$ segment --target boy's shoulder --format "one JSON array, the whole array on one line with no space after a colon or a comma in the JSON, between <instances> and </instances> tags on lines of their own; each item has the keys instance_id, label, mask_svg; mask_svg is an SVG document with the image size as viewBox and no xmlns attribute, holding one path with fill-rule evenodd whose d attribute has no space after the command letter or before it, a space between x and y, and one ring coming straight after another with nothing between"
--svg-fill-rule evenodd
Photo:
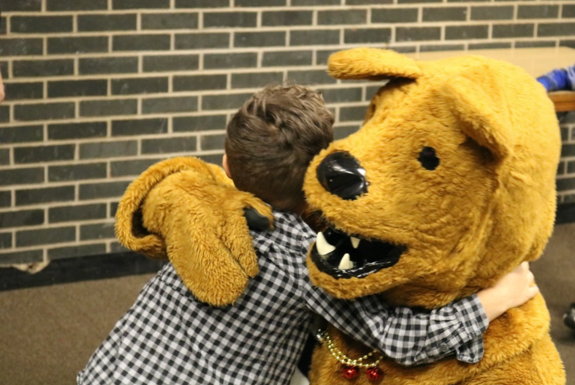
<instances>
[{"instance_id":1,"label":"boy's shoulder","mask_svg":"<svg viewBox=\"0 0 575 385\"><path fill-rule=\"evenodd\" d=\"M306 224L300 216L294 213L285 211L280 211L273 209L274 221L274 230L258 231L250 231L254 242L254 246L258 252L263 252L267 251L273 246L278 248L296 251L301 250L302 246L307 247L307 245L315 239L315 234L311 228Z\"/></svg>"}]
</instances>

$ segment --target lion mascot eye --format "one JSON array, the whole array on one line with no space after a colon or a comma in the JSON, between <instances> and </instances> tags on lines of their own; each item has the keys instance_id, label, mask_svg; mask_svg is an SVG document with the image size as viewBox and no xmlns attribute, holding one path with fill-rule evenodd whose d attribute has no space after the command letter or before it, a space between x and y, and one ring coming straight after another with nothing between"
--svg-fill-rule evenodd
<instances>
[{"instance_id":1,"label":"lion mascot eye","mask_svg":"<svg viewBox=\"0 0 575 385\"><path fill-rule=\"evenodd\" d=\"M435 170L438 166L440 164L440 160L437 156L435 149L431 147L424 147L420 153L418 160L425 169L430 170Z\"/></svg>"}]
</instances>

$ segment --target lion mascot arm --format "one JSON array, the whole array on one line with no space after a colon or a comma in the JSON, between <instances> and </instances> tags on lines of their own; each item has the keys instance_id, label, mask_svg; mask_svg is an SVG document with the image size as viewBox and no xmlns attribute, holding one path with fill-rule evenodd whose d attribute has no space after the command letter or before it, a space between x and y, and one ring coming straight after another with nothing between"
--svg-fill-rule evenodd
<instances>
[{"instance_id":1,"label":"lion mascot arm","mask_svg":"<svg viewBox=\"0 0 575 385\"><path fill-rule=\"evenodd\" d=\"M258 273L257 257L253 248L245 213L259 221L260 227L270 227L273 222L271 210L265 203L248 193L237 190L221 168L192 157L179 157L166 160L153 165L130 184L120 202L116 216L116 234L120 242L127 248L153 258L168 258L188 289L201 301L216 306L230 305L242 294L250 278Z\"/></svg>"}]
</instances>

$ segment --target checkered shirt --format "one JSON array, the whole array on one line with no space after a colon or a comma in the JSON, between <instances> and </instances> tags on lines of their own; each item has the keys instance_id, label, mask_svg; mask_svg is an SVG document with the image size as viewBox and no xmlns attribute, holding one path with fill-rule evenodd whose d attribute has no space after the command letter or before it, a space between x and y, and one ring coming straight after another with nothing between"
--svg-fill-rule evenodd
<instances>
[{"instance_id":1,"label":"checkered shirt","mask_svg":"<svg viewBox=\"0 0 575 385\"><path fill-rule=\"evenodd\" d=\"M336 300L311 285L304 262L307 250L315 238L315 233L298 217L290 213L275 212L275 231L252 232L253 242L259 258L260 273L250 281L248 288L233 306L218 308L197 301L184 285L171 264L167 264L143 289L132 308L118 322L108 337L92 356L85 369L77 375L78 385L121 384L139 385L167 384L289 384L310 329L314 312L318 313L328 321L359 340L379 349L391 357L406 364L421 363L435 360L455 351L459 360L475 362L481 358L483 350L482 333L486 326L486 320L482 307L475 296L462 300L437 311L420 313L404 308L389 308L374 296L354 301Z\"/></svg>"}]
</instances>

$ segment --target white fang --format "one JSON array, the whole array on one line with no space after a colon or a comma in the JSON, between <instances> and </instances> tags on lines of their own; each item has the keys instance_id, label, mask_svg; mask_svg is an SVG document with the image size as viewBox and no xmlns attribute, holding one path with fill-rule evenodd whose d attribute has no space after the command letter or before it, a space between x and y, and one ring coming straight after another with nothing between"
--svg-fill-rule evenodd
<instances>
[{"instance_id":1,"label":"white fang","mask_svg":"<svg viewBox=\"0 0 575 385\"><path fill-rule=\"evenodd\" d=\"M353 248L356 249L358 248L360 242L360 238L350 237Z\"/></svg>"},{"instance_id":2,"label":"white fang","mask_svg":"<svg viewBox=\"0 0 575 385\"><path fill-rule=\"evenodd\" d=\"M343 257L338 267L341 270L347 270L353 268L354 266L353 262L350 260L350 256L347 252Z\"/></svg>"},{"instance_id":3,"label":"white fang","mask_svg":"<svg viewBox=\"0 0 575 385\"><path fill-rule=\"evenodd\" d=\"M316 243L316 247L319 254L323 256L328 254L332 252L336 249L333 245L329 244L325 238L322 232L319 232L317 236Z\"/></svg>"}]
</instances>

